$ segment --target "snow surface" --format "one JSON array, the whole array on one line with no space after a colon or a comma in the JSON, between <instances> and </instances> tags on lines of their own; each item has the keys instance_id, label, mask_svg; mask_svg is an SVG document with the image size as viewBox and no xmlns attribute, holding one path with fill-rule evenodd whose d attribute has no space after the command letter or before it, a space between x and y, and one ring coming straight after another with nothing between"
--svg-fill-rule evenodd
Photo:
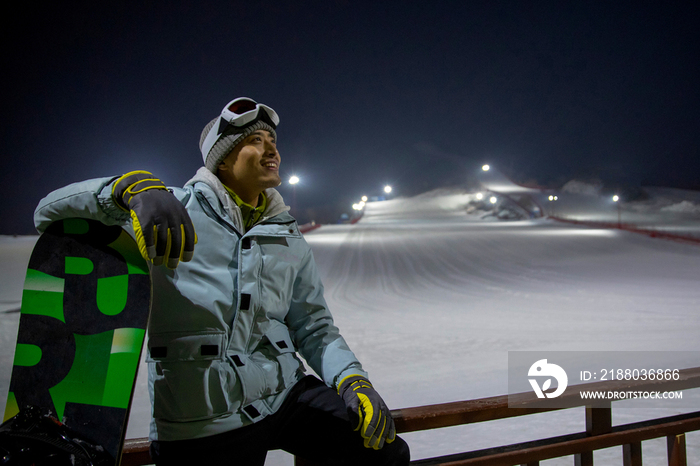
<instances>
[{"instance_id":1,"label":"snow surface","mask_svg":"<svg viewBox=\"0 0 700 466\"><path fill-rule=\"evenodd\" d=\"M700 351L700 286L700 245L652 238L631 232L566 224L543 218L517 221L499 221L480 210L466 210L475 200L475 193L441 190L413 198L368 203L363 218L355 225L326 225L305 235L313 250L325 284L327 301L343 334L369 373L374 384L392 409L507 394L507 351L536 350L569 351ZM402 435L410 443L413 459L436 456L576 432L584 431L584 411L576 409ZM35 237L1 237L0 242L0 311L19 309L23 276ZM617 219L616 207L600 196L562 193L557 215L590 220ZM0 313L0 405L5 406L19 313ZM628 203L624 211L642 223L661 225L660 208L684 203L699 205L692 195L682 198L662 193L633 210ZM150 409L142 364L127 438L147 436ZM691 411L617 408L613 408L614 425ZM645 464L665 464L665 438L642 443ZM622 464L621 447L595 452L596 465ZM687 434L689 464L700 463L700 434ZM675 222L694 234L700 223L680 207ZM266 465L293 465L292 456L282 452L270 452ZM543 461L543 465L572 465L572 457ZM699 389L683 393L688 397L700 406ZM498 179L498 189L508 191L508 183ZM684 361L685 367L700 366L699 361Z\"/></svg>"}]
</instances>

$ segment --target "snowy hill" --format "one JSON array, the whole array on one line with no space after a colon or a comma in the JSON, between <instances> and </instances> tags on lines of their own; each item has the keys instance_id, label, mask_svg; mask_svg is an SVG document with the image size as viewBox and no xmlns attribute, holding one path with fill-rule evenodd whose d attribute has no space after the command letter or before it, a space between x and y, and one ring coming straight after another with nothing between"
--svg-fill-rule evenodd
<instances>
[{"instance_id":1,"label":"snowy hill","mask_svg":"<svg viewBox=\"0 0 700 466\"><path fill-rule=\"evenodd\" d=\"M485 190L509 200L511 205L515 202L522 205L522 199L531 200L538 208L529 208L533 213L568 220L598 223L620 224L636 230L645 230L689 237L700 240L700 192L668 188L650 187L638 188L631 191L616 192L605 188L602 183L573 180L563 185L560 190L527 188L517 185L496 170L492 170L482 176L481 185ZM616 203L613 196L620 197Z\"/></svg>"},{"instance_id":2,"label":"snowy hill","mask_svg":"<svg viewBox=\"0 0 700 466\"><path fill-rule=\"evenodd\" d=\"M15 237L2 235L0 238L0 263L3 265L0 268L0 313L19 310L21 303L22 289L27 266L31 252L39 236L21 236Z\"/></svg>"},{"instance_id":3,"label":"snowy hill","mask_svg":"<svg viewBox=\"0 0 700 466\"><path fill-rule=\"evenodd\" d=\"M543 217L499 221L498 211L509 203L499 200L491 206L473 192L443 189L412 198L367 203L363 218L354 225L326 225L307 234L326 288L326 297L342 332L366 368L376 386L391 408L414 406L506 394L508 350L551 350L700 351L700 318L697 311L700 306L700 246L656 239L624 231L557 222ZM580 431L583 427L583 410L574 410L406 435L414 459ZM0 290L0 404L5 404L19 314L6 312L17 308L29 253L36 237L0 238L3 281ZM557 201L547 205L548 192L513 188L500 179L483 192L491 197L531 195L546 214L553 207L557 216L594 221L617 221L617 207L601 194L561 192ZM700 225L694 209L700 202L690 194L662 191L645 200L625 203L622 215L641 224L660 225L661 220L672 218L694 235ZM145 371L141 370L128 434L130 438L147 436L149 406L145 385ZM638 408L615 411L615 425L673 413ZM645 442L644 457L651 464L659 464L665 456L665 442ZM620 451L616 449L596 452L596 464L620 464ZM687 436L689 458L700 457L700 436L694 432ZM291 456L277 452L268 456L268 465L292 465ZM700 366L700 359L682 361L685 367ZM571 457L542 464L572 464Z\"/></svg>"}]
</instances>

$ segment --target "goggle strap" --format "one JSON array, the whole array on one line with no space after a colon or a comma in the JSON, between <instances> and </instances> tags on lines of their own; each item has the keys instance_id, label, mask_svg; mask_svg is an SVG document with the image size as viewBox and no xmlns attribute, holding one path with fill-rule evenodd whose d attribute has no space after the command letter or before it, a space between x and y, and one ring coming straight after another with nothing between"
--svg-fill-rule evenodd
<instances>
[{"instance_id":1,"label":"goggle strap","mask_svg":"<svg viewBox=\"0 0 700 466\"><path fill-rule=\"evenodd\" d=\"M215 124L209 131L202 144L202 153L203 159L206 165L206 160L209 153L218 140L220 136L229 124L226 120L219 116L219 121L218 125Z\"/></svg>"},{"instance_id":2,"label":"goggle strap","mask_svg":"<svg viewBox=\"0 0 700 466\"><path fill-rule=\"evenodd\" d=\"M228 128L230 124L227 120L220 116L219 121L219 126L217 132L217 136L219 136Z\"/></svg>"}]
</instances>

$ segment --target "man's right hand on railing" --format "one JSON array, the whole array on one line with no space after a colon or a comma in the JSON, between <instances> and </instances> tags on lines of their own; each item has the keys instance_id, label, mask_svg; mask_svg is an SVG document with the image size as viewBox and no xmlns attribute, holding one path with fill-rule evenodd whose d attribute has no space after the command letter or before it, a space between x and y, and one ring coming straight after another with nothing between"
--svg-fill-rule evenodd
<instances>
[{"instance_id":1,"label":"man's right hand on railing","mask_svg":"<svg viewBox=\"0 0 700 466\"><path fill-rule=\"evenodd\" d=\"M382 448L385 442L390 443L396 439L396 432L393 419L385 403L366 378L359 375L350 375L342 380L338 387L338 392L345 402L351 423L360 433L364 439L364 446L377 450Z\"/></svg>"}]
</instances>

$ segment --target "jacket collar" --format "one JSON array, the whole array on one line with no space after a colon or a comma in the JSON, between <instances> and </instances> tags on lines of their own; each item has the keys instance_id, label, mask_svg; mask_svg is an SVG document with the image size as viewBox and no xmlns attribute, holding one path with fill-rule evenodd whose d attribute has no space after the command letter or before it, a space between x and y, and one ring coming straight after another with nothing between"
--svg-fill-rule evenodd
<instances>
[{"instance_id":1,"label":"jacket collar","mask_svg":"<svg viewBox=\"0 0 700 466\"><path fill-rule=\"evenodd\" d=\"M209 187L218 200L218 206L221 210L220 214L223 213L230 219L238 231L244 232L245 230L240 209L233 200L220 180L210 171L206 167L201 167L196 173L193 178L188 181L185 186L189 185L194 187L196 183L203 183ZM255 224L260 223L289 211L290 207L285 205L283 198L275 188L269 188L264 191L268 201L265 211ZM294 219L288 214L282 216L288 221Z\"/></svg>"}]
</instances>

